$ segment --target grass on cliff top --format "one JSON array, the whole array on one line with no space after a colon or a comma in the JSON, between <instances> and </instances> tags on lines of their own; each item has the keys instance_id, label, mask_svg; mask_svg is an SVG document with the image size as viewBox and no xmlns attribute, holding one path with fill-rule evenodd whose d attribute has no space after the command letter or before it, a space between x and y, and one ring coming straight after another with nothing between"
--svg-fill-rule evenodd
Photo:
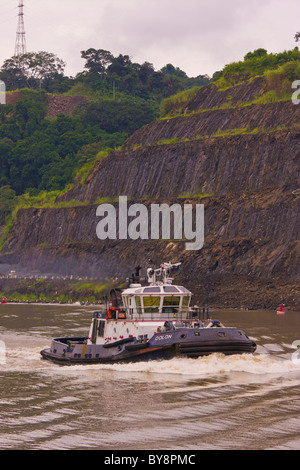
<instances>
[{"instance_id":1,"label":"grass on cliff top","mask_svg":"<svg viewBox=\"0 0 300 470\"><path fill-rule=\"evenodd\" d=\"M184 110L185 110L188 104L197 94L201 87L196 86L190 89L182 91L172 96L165 99L161 102L160 110L161 118L165 118L171 115L176 114L184 114Z\"/></svg>"},{"instance_id":2,"label":"grass on cliff top","mask_svg":"<svg viewBox=\"0 0 300 470\"><path fill-rule=\"evenodd\" d=\"M55 302L64 303L80 301L82 302L97 303L101 302L105 296L109 295L110 290L115 287L123 288L124 284L115 285L112 281L108 280L102 283L95 280L88 280L54 279L40 278L33 280L24 279L10 280L1 280L0 287L0 295L7 298L9 301L24 302Z\"/></svg>"},{"instance_id":3,"label":"grass on cliff top","mask_svg":"<svg viewBox=\"0 0 300 470\"><path fill-rule=\"evenodd\" d=\"M212 80L215 85L220 89L226 89L246 81L253 77L262 76L267 73L277 70L284 67L288 73L293 73L294 77L292 80L296 80L300 75L296 76L298 72L294 69L297 69L300 59L300 52L297 46L293 50L285 51L278 53L268 53L264 48L256 49L255 51L247 53L242 61L235 62L228 64L220 71L215 73Z\"/></svg>"},{"instance_id":4,"label":"grass on cliff top","mask_svg":"<svg viewBox=\"0 0 300 470\"><path fill-rule=\"evenodd\" d=\"M83 184L85 183L88 176L91 172L96 162L105 159L113 149L109 148L107 148L107 149L99 151L94 158L91 159L84 164L78 171L75 176L74 181L81 183L79 184Z\"/></svg>"},{"instance_id":5,"label":"grass on cliff top","mask_svg":"<svg viewBox=\"0 0 300 470\"><path fill-rule=\"evenodd\" d=\"M260 57L255 57L256 52L245 55L245 60L225 66L222 72L216 73L211 85L206 86L215 86L221 92L235 87L259 77L264 77L266 83L266 87L265 91L252 100L238 105L239 107L246 106L253 104L263 104L287 100L290 100L293 91L291 86L294 81L300 79L300 51L296 48L292 51L288 51L278 54L264 54ZM222 103L219 107L209 108L204 108L197 111L187 112L186 110L190 102L197 94L201 87L195 87L192 89L181 92L162 101L161 106L161 119L167 119L175 117L219 109L230 108L235 108L238 106L233 105L230 100L226 103ZM255 55L251 59L251 54Z\"/></svg>"},{"instance_id":6,"label":"grass on cliff top","mask_svg":"<svg viewBox=\"0 0 300 470\"><path fill-rule=\"evenodd\" d=\"M285 130L288 128L284 125L279 125L273 128L259 127L252 128L248 126L241 128L227 128L219 129L215 132L211 134L199 134L190 138L185 138L161 139L160 141L147 144L148 147L155 146L170 145L175 143L179 144L183 144L187 142L217 138L222 138L232 136L244 135L267 134L273 133L279 131ZM294 129L300 129L300 124L295 124L289 125L289 128ZM133 151L138 145L138 149L142 147L142 144L138 144L133 147ZM196 197L203 197L200 193L192 196ZM191 197L191 193L184 193L183 196L190 195Z\"/></svg>"},{"instance_id":7,"label":"grass on cliff top","mask_svg":"<svg viewBox=\"0 0 300 470\"><path fill-rule=\"evenodd\" d=\"M274 70L267 70L262 75L265 81L265 91L252 100L241 104L238 106L241 107L256 104L267 104L267 103L291 100L293 91L292 87L292 83L300 78L300 60L287 63L280 66ZM223 89L224 83L224 77L213 83L219 87L219 92L237 85L231 86L229 82ZM257 75L246 80L250 83Z\"/></svg>"}]
</instances>

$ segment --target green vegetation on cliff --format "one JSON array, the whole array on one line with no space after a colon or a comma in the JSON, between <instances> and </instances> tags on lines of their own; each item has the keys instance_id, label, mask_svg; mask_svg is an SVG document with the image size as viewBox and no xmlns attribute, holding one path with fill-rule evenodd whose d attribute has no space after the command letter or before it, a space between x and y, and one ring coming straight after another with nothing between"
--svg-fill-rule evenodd
<instances>
[{"instance_id":1,"label":"green vegetation on cliff","mask_svg":"<svg viewBox=\"0 0 300 470\"><path fill-rule=\"evenodd\" d=\"M300 66L300 52L297 46L293 50L281 52L282 53L268 53L265 49L261 48L246 54L243 61L234 62L225 66L222 71L216 72L213 76L212 81L216 83L220 87L229 87L255 76L263 75L268 71L277 69L283 65L290 64L286 69L293 73L295 77L294 79L299 78Z\"/></svg>"},{"instance_id":2,"label":"green vegetation on cliff","mask_svg":"<svg viewBox=\"0 0 300 470\"><path fill-rule=\"evenodd\" d=\"M158 118L161 99L188 88L207 84L210 80L208 76L201 76L190 78L178 68L169 63L159 71L155 71L153 65L147 62L143 64L133 63L127 54L115 57L108 51L91 48L80 53L85 62L84 70L74 78L65 76L64 71L65 64L53 54L43 52L26 54L6 60L0 71L0 79L5 82L7 91L15 105L0 106L0 186L9 186L18 196L27 193L34 196L40 191L58 191L71 183L81 167L87 167L101 150L117 148L125 142L126 138L139 128ZM47 117L49 93L56 93L62 96L82 95L87 98L71 115L57 115L53 120ZM16 91L16 99L11 95Z\"/></svg>"},{"instance_id":3,"label":"green vegetation on cliff","mask_svg":"<svg viewBox=\"0 0 300 470\"><path fill-rule=\"evenodd\" d=\"M182 115L187 115L193 112L203 112L218 109L225 109L246 106L253 104L263 104L287 100L291 99L292 92L291 83L300 78L300 52L297 46L291 51L286 51L276 54L269 53L264 49L259 49L253 52L246 54L243 61L236 62L226 65L223 70L214 74L212 79L211 86L215 91L220 92L228 91L226 102L223 102L217 106L213 105L195 110L190 108L191 101L199 94L200 88L198 87L178 93L163 100L160 109L160 115L162 119L166 119ZM252 81L260 76L264 81L264 90L260 89L258 95L249 100L245 99L237 104L232 102L232 97L230 91L246 83L250 85Z\"/></svg>"},{"instance_id":4,"label":"green vegetation on cliff","mask_svg":"<svg viewBox=\"0 0 300 470\"><path fill-rule=\"evenodd\" d=\"M116 286L110 279L105 282L99 283L99 281L93 280L85 281L87 280L63 279L57 279L49 277L43 277L31 279L27 278L21 279L0 279L0 297L6 297L11 302L24 302L63 303L72 303L76 302L93 303L101 303L109 294L110 290Z\"/></svg>"},{"instance_id":5,"label":"green vegetation on cliff","mask_svg":"<svg viewBox=\"0 0 300 470\"><path fill-rule=\"evenodd\" d=\"M95 115L88 109L70 116L59 115L54 119L46 118L46 112L47 98L43 92L33 91L23 91L25 97L13 106L0 107L0 185L9 185L18 195L28 192L35 194L42 190L60 190L73 181L76 172L92 157L105 148L115 148L123 144L128 135L126 125L119 125L120 130L116 132L112 126L98 126L101 116ZM145 123L147 116L155 117L150 112L150 106L133 100L126 109L133 115L142 108L140 122ZM129 122L122 112L122 102L117 102L113 111L119 113L120 119ZM113 112L106 114L106 119L112 118Z\"/></svg>"}]
</instances>

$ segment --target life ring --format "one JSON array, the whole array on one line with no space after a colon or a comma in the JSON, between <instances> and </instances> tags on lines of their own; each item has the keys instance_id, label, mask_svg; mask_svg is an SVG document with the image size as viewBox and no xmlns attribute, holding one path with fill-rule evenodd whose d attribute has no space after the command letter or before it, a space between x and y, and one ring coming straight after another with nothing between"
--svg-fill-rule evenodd
<instances>
[{"instance_id":1,"label":"life ring","mask_svg":"<svg viewBox=\"0 0 300 470\"><path fill-rule=\"evenodd\" d=\"M117 313L118 313L122 310L112 307L111 306L108 310L108 317L106 318L111 319L117 319Z\"/></svg>"},{"instance_id":2,"label":"life ring","mask_svg":"<svg viewBox=\"0 0 300 470\"><path fill-rule=\"evenodd\" d=\"M108 310L108 314L107 318L110 319L112 319L112 308L111 306Z\"/></svg>"}]
</instances>

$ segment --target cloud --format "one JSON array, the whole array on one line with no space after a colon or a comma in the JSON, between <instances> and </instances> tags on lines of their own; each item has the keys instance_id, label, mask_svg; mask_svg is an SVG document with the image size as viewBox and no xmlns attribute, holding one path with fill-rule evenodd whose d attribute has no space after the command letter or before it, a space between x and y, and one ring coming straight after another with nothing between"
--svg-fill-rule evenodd
<instances>
[{"instance_id":1,"label":"cloud","mask_svg":"<svg viewBox=\"0 0 300 470\"><path fill-rule=\"evenodd\" d=\"M74 75L83 70L84 63L79 52L90 47L109 50L116 56L120 53L130 55L133 61L141 63L151 61L157 70L169 63L179 67L191 77L207 73L211 75L227 63L242 59L246 53L259 47L264 47L270 52L277 52L295 47L294 34L299 30L300 4L299 0L253 0L246 2L234 0L152 0L54 0L50 2L43 0L25 0L25 25L28 50L33 51L46 50L54 53L67 62L66 74ZM11 0L0 0L1 17L0 22L1 45L0 52L0 63L13 55L17 18L17 0L13 8Z\"/></svg>"}]
</instances>

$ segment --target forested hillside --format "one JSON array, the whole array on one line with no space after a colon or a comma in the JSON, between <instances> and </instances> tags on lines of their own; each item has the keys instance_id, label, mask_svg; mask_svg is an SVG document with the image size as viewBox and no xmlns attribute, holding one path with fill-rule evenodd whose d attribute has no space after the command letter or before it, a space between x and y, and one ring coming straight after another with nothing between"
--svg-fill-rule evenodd
<instances>
[{"instance_id":1,"label":"forested hillside","mask_svg":"<svg viewBox=\"0 0 300 470\"><path fill-rule=\"evenodd\" d=\"M153 65L147 62L143 64L133 63L127 55L113 56L109 51L89 49L80 53L85 61L84 70L73 77L64 76L65 63L53 54L43 52L26 54L20 57L14 57L5 61L0 71L0 79L6 83L7 92L7 106L0 106L0 223L3 223L16 197L25 194L35 196L42 191L60 191L73 181L77 173L86 172L101 155L101 151L120 147L134 131L159 117L161 100L177 92L191 87L205 85L210 81L208 75L190 78L180 69L168 64L159 71L155 71ZM65 112L64 108L50 112L57 100L63 101L62 97L69 98L84 97L72 113Z\"/></svg>"},{"instance_id":2,"label":"forested hillside","mask_svg":"<svg viewBox=\"0 0 300 470\"><path fill-rule=\"evenodd\" d=\"M210 80L205 74L191 79L179 68L169 63L159 71L155 71L153 65L147 62L140 64L135 63L126 55L113 56L109 51L90 49L81 53L85 61L84 70L71 78L64 74L65 64L55 55L43 52L26 54L18 58L14 57L4 62L0 72L0 79L6 82L8 106L0 106L0 223L4 223L6 218L17 203L31 198L31 203L53 201L66 187L85 178L96 162L113 149L121 147L134 132L157 119L193 112L194 97L199 100L199 90L202 85L207 85ZM300 53L297 47L291 51L274 54L262 49L247 53L242 61L226 65L223 70L215 73L212 80L214 86L204 88L218 101L216 90L222 91L259 76L265 77L268 84L264 94L256 97L256 102L267 102L291 98L291 81L300 77ZM54 103L63 103L68 101L78 103L68 110L63 106L55 108ZM231 108L233 98L230 91L222 108ZM215 106L209 102L206 108L211 109Z\"/></svg>"}]
</instances>

